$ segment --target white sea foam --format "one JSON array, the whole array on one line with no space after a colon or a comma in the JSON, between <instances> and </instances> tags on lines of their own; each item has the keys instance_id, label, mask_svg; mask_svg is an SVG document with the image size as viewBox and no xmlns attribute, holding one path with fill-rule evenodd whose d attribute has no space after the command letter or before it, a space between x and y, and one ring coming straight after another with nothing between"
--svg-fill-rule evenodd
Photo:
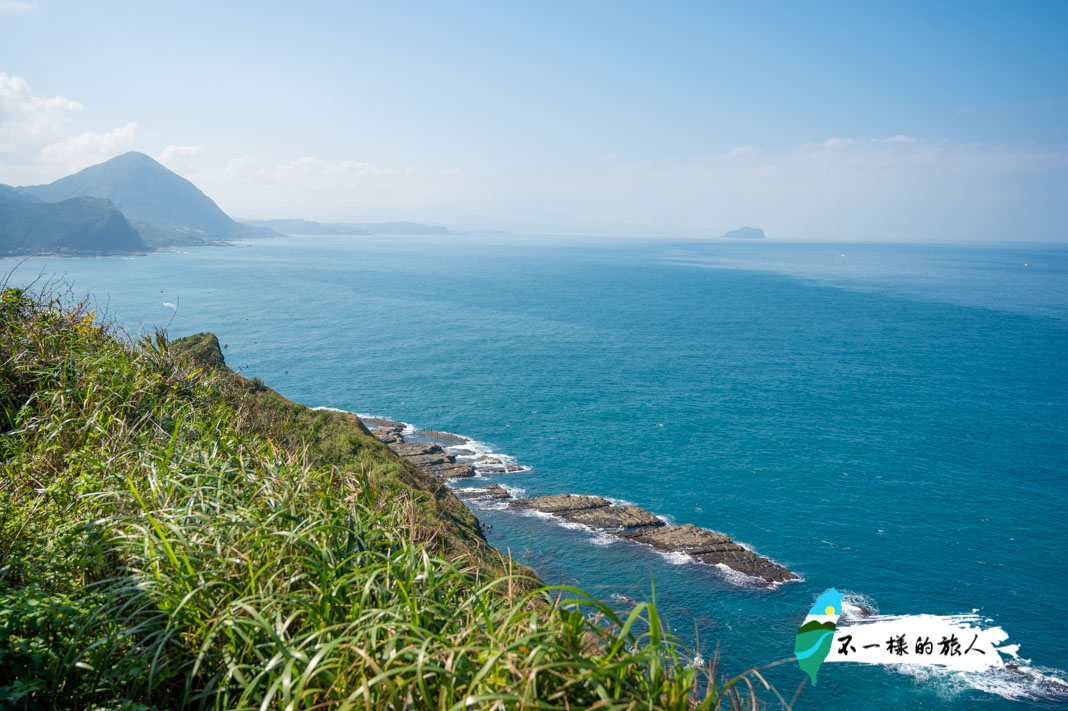
<instances>
[{"instance_id":1,"label":"white sea foam","mask_svg":"<svg viewBox=\"0 0 1068 711\"><path fill-rule=\"evenodd\" d=\"M1050 668L1031 666L1025 663L1015 663L1011 669L1007 666L993 668L980 672L965 672L936 667L929 667L913 665L898 665L887 668L911 677L925 686L934 686L943 696L951 698L974 689L1015 701L1050 701L1060 703L1068 702L1068 680L1064 671Z\"/></svg>"},{"instance_id":2,"label":"white sea foam","mask_svg":"<svg viewBox=\"0 0 1068 711\"><path fill-rule=\"evenodd\" d=\"M610 534L602 532L595 532L595 533L590 542L594 545L602 546L606 546L623 541L620 537Z\"/></svg>"},{"instance_id":3,"label":"white sea foam","mask_svg":"<svg viewBox=\"0 0 1068 711\"><path fill-rule=\"evenodd\" d=\"M522 514L530 517L548 520L563 528L591 533L596 533L595 530L583 524L567 520L553 514L539 511L529 508L523 508L519 510L523 513Z\"/></svg>"},{"instance_id":4,"label":"white sea foam","mask_svg":"<svg viewBox=\"0 0 1068 711\"><path fill-rule=\"evenodd\" d=\"M509 485L501 484L500 486L506 490L514 499L524 498L526 495L526 489Z\"/></svg>"},{"instance_id":5,"label":"white sea foam","mask_svg":"<svg viewBox=\"0 0 1068 711\"><path fill-rule=\"evenodd\" d=\"M466 499L465 502L484 510L505 511L509 509L507 500L481 499Z\"/></svg>"},{"instance_id":6,"label":"white sea foam","mask_svg":"<svg viewBox=\"0 0 1068 711\"><path fill-rule=\"evenodd\" d=\"M762 578L748 575L732 568L722 563L718 563L713 566L722 577L728 582L741 587L759 587L764 588L768 586L768 582Z\"/></svg>"},{"instance_id":7,"label":"white sea foam","mask_svg":"<svg viewBox=\"0 0 1068 711\"><path fill-rule=\"evenodd\" d=\"M508 503L509 499L467 499L467 501L478 504L483 508L488 508L496 510L504 510L510 508ZM478 475L460 480L456 479L447 482L447 486L455 490L462 490L468 488L482 488L461 485L461 481L465 484L482 479L488 478ZM525 498L526 492L523 488L499 484L510 496L512 500L516 499Z\"/></svg>"},{"instance_id":8,"label":"white sea foam","mask_svg":"<svg viewBox=\"0 0 1068 711\"><path fill-rule=\"evenodd\" d=\"M657 549L653 549L657 554L670 563L676 565L684 565L696 563L696 560L686 553L674 551L662 551Z\"/></svg>"},{"instance_id":9,"label":"white sea foam","mask_svg":"<svg viewBox=\"0 0 1068 711\"><path fill-rule=\"evenodd\" d=\"M843 623L867 620L878 616L878 606L874 599L865 595L843 589L842 612L840 619Z\"/></svg>"},{"instance_id":10,"label":"white sea foam","mask_svg":"<svg viewBox=\"0 0 1068 711\"><path fill-rule=\"evenodd\" d=\"M503 474L523 473L532 470L530 466L521 466L513 456L503 453L495 452L490 445L464 436L464 442L445 446L444 449L454 455L458 461L471 463L479 475L488 476ZM462 437L464 435L452 435Z\"/></svg>"}]
</instances>

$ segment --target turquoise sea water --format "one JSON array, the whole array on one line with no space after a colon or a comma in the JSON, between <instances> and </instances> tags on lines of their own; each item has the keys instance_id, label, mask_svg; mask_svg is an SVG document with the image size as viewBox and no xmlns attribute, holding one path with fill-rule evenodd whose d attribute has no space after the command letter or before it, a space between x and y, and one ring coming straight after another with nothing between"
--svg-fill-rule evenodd
<instances>
[{"instance_id":1,"label":"turquoise sea water","mask_svg":"<svg viewBox=\"0 0 1068 711\"><path fill-rule=\"evenodd\" d=\"M229 364L302 403L383 415L469 436L533 469L493 479L532 495L567 492L607 495L634 503L668 518L725 532L805 578L772 590L749 586L718 571L537 517L477 508L495 544L532 564L548 582L576 582L604 597L646 598L653 578L661 608L679 635L709 658L718 650L728 671L789 657L797 628L816 596L832 586L883 614L982 612L1019 644L1024 670L973 675L928 673L846 664L825 665L817 688L806 687L798 708L1028 709L1064 706L1068 657L1068 571L1068 249L645 241L583 238L291 238L130 258L28 260L11 279L21 284L42 273L65 274L77 293L89 292L132 332L168 324L172 337L210 329L220 335ZM769 670L768 677L788 699L804 676L793 663ZM0 274L17 263L0 259Z\"/></svg>"}]
</instances>

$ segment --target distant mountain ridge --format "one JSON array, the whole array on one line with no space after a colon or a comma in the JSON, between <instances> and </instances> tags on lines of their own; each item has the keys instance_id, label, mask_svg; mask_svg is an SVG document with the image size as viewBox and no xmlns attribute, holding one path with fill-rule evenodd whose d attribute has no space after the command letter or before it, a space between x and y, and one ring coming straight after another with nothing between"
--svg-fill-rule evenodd
<instances>
[{"instance_id":1,"label":"distant mountain ridge","mask_svg":"<svg viewBox=\"0 0 1068 711\"><path fill-rule=\"evenodd\" d=\"M289 235L359 235L392 234L446 235L457 234L447 228L405 221L376 223L323 223L301 219L274 219L270 220L245 220L246 224L269 229Z\"/></svg>"},{"instance_id":2,"label":"distant mountain ridge","mask_svg":"<svg viewBox=\"0 0 1068 711\"><path fill-rule=\"evenodd\" d=\"M20 193L48 203L55 203L77 197L90 197L109 200L142 235L149 244L156 246L167 244L195 244L244 237L267 236L273 232L235 222L190 181L178 175L142 152L129 152L45 185L17 187Z\"/></svg>"},{"instance_id":3,"label":"distant mountain ridge","mask_svg":"<svg viewBox=\"0 0 1068 711\"><path fill-rule=\"evenodd\" d=\"M123 214L109 200L92 197L77 197L56 202L44 202L9 186L0 185L0 254L18 254L47 252L81 254L101 254L143 251L146 246L141 236L129 223Z\"/></svg>"}]
</instances>

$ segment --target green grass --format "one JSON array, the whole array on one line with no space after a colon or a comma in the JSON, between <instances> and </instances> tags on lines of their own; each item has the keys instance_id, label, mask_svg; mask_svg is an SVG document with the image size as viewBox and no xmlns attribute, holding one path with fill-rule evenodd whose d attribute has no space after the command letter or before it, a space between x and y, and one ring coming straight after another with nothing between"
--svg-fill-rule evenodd
<instances>
[{"instance_id":1,"label":"green grass","mask_svg":"<svg viewBox=\"0 0 1068 711\"><path fill-rule=\"evenodd\" d=\"M119 337L81 305L5 289L0 307L0 709L71 708L381 709L385 708L682 709L755 704L752 681L764 686L758 671L724 682L712 667L692 668L651 604L639 604L624 618L578 589L548 587L484 542L478 522L448 490L390 452L349 415L309 410L227 370L205 334L174 345L159 333L135 343Z\"/></svg>"}]
</instances>

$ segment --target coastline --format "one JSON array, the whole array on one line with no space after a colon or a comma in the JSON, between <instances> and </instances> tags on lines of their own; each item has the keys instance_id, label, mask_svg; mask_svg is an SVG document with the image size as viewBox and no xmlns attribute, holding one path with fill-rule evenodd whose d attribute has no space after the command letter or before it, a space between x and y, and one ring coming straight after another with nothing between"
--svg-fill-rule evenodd
<instances>
[{"instance_id":1,"label":"coastline","mask_svg":"<svg viewBox=\"0 0 1068 711\"><path fill-rule=\"evenodd\" d=\"M744 587L776 588L787 582L803 582L803 577L723 533L688 523L678 524L622 499L596 495L564 493L526 498L524 489L489 480L497 476L530 473L531 468L517 463L513 456L495 452L483 443L459 434L434 430L419 430L410 423L382 416L359 413L346 413L357 417L371 434L386 444L394 453L449 487L469 508L490 507L519 514L546 518L563 527L579 529L594 534L590 545L605 545L618 542L650 550L674 562L698 564L712 568L729 582ZM347 412L336 408L322 407L313 409Z\"/></svg>"}]
</instances>

